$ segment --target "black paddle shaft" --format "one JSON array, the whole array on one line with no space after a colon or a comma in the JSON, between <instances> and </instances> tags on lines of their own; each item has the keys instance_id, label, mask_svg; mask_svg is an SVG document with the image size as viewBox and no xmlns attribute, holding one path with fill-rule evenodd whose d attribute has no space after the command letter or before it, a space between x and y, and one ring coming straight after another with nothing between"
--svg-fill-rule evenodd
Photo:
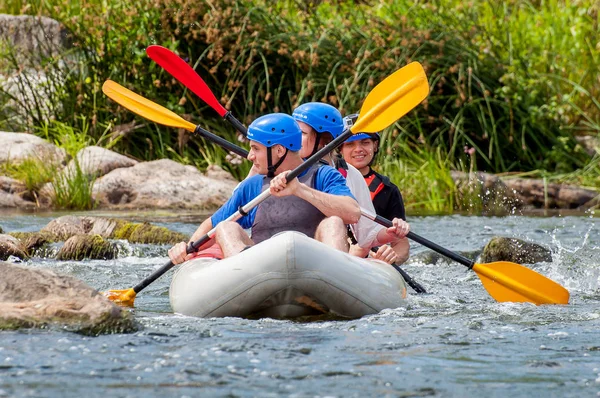
<instances>
[{"instance_id":1,"label":"black paddle shaft","mask_svg":"<svg viewBox=\"0 0 600 398\"><path fill-rule=\"evenodd\" d=\"M228 111L223 118L228 121L235 129L246 137L247 135L247 129L238 119L233 116L231 112Z\"/></svg>"},{"instance_id":2,"label":"black paddle shaft","mask_svg":"<svg viewBox=\"0 0 600 398\"><path fill-rule=\"evenodd\" d=\"M150 275L135 286L134 285L133 289L136 294L138 293L156 280L176 265L171 261L169 262ZM199 247L210 240L212 238L207 234L206 234L198 240L192 243L188 244L186 251L188 254L196 252Z\"/></svg>"},{"instance_id":3,"label":"black paddle shaft","mask_svg":"<svg viewBox=\"0 0 600 398\"><path fill-rule=\"evenodd\" d=\"M236 154L242 157L247 158L248 152L240 147L231 143L228 141L204 129L198 125L195 130L195 134L196 133L219 145L228 151Z\"/></svg>"},{"instance_id":4,"label":"black paddle shaft","mask_svg":"<svg viewBox=\"0 0 600 398\"><path fill-rule=\"evenodd\" d=\"M417 242L461 264L466 266L471 269L472 269L475 263L469 259L457 253L453 252L430 241L416 234L411 231L407 234L407 238ZM378 215L372 220L382 225L389 227L393 226L393 223L387 219Z\"/></svg>"}]
</instances>

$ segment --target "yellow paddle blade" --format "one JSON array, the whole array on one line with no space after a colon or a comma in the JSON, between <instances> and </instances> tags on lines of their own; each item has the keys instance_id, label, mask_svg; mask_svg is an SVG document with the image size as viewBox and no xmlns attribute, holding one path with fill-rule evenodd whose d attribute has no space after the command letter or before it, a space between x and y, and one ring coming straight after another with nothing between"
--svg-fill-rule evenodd
<instances>
[{"instance_id":1,"label":"yellow paddle blade","mask_svg":"<svg viewBox=\"0 0 600 398\"><path fill-rule=\"evenodd\" d=\"M537 305L544 304L568 304L570 294L564 287L530 269L515 263L503 261L483 264L475 264L472 269L476 272L482 282L484 287L493 298L500 302L529 302Z\"/></svg>"},{"instance_id":2,"label":"yellow paddle blade","mask_svg":"<svg viewBox=\"0 0 600 398\"><path fill-rule=\"evenodd\" d=\"M133 307L136 294L133 288L122 290L110 290L105 292L100 293L111 301L120 306Z\"/></svg>"},{"instance_id":3,"label":"yellow paddle blade","mask_svg":"<svg viewBox=\"0 0 600 398\"><path fill-rule=\"evenodd\" d=\"M107 80L103 85L102 90L107 96L122 106L135 113L147 119L162 125L179 128L182 128L191 132L195 131L195 125L185 120L178 115L171 111L131 91L111 80Z\"/></svg>"},{"instance_id":4,"label":"yellow paddle blade","mask_svg":"<svg viewBox=\"0 0 600 398\"><path fill-rule=\"evenodd\" d=\"M362 106L357 120L351 128L353 135L362 132L378 132L386 128L415 107L429 95L429 84L422 65L417 62L412 62L389 76L380 83L369 93Z\"/></svg>"}]
</instances>

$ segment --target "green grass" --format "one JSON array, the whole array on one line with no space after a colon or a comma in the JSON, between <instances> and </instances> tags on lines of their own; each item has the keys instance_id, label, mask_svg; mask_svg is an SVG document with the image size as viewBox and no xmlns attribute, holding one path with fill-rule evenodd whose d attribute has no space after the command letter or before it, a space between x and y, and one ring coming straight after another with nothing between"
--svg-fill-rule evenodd
<instances>
[{"instance_id":1,"label":"green grass","mask_svg":"<svg viewBox=\"0 0 600 398\"><path fill-rule=\"evenodd\" d=\"M58 208L63 209L89 210L94 208L95 204L92 197L92 192L93 184L95 179L91 178L82 171L78 161L74 157L74 167L70 173L58 173L52 182L53 194L53 205Z\"/></svg>"}]
</instances>

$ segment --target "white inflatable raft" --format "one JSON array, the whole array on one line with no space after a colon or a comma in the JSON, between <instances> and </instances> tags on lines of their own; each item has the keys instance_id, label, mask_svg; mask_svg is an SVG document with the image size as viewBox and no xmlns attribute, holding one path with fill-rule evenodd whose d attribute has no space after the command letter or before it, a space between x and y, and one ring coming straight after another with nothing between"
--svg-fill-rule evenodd
<instances>
[{"instance_id":1,"label":"white inflatable raft","mask_svg":"<svg viewBox=\"0 0 600 398\"><path fill-rule=\"evenodd\" d=\"M406 285L403 278L393 267L380 261L363 259L333 249L300 233L286 232L277 235L230 258L219 260L212 258L195 258L181 265L173 276L169 293L173 312L196 317L226 317L224 316L287 318L325 314L354 318L376 313L387 308L396 308L403 305L407 294Z\"/></svg>"}]
</instances>

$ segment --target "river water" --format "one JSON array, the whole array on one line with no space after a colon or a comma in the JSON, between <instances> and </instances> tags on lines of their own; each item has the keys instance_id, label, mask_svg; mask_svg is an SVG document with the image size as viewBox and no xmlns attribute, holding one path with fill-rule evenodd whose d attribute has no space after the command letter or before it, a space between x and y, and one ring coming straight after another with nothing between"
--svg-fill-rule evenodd
<instances>
[{"instance_id":1,"label":"river water","mask_svg":"<svg viewBox=\"0 0 600 398\"><path fill-rule=\"evenodd\" d=\"M326 320L304 323L268 319L250 320L233 318L199 319L172 314L167 295L171 274L167 274L139 294L134 312L141 326L139 333L88 337L59 330L24 330L0 333L0 397L195 397L199 396L262 397L352 397L373 396L396 397L591 397L600 396L600 258L598 220L590 216L564 217L501 217L432 216L410 218L412 231L456 252L480 249L495 235L517 237L552 248L553 262L529 266L570 289L571 298L569 306L536 306L528 304L497 303L487 294L475 273L456 263L426 264L412 261L404 269L430 292L425 295L411 294L405 306L351 321ZM166 262L167 246L121 244L122 252L118 260L77 262L35 258L25 264L34 267L47 267L76 277L101 290L130 288ZM57 215L0 215L0 225L6 231L37 231ZM190 234L199 220L156 217L159 225ZM428 250L417 244L411 244L411 254Z\"/></svg>"}]
</instances>

